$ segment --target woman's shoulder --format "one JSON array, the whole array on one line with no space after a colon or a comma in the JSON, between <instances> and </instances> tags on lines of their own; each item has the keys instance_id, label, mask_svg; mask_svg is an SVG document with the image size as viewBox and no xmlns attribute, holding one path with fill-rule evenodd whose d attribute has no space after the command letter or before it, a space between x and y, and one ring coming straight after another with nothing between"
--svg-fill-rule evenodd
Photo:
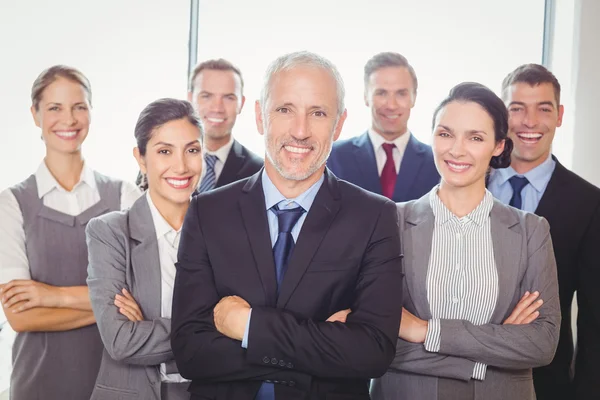
<instances>
[{"instance_id":1,"label":"woman's shoulder","mask_svg":"<svg viewBox=\"0 0 600 400\"><path fill-rule=\"evenodd\" d=\"M494 199L494 203L492 215L504 220L509 224L518 224L527 233L527 237L529 237L536 232L549 232L550 227L546 219L543 217L531 212L521 210L505 204L497 199Z\"/></svg>"}]
</instances>

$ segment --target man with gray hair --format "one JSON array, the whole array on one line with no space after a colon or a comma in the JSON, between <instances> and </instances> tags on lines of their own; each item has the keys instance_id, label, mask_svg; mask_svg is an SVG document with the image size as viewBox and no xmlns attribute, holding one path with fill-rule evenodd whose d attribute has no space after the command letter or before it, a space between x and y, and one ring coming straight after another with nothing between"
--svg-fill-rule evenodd
<instances>
[{"instance_id":1,"label":"man with gray hair","mask_svg":"<svg viewBox=\"0 0 600 400\"><path fill-rule=\"evenodd\" d=\"M399 231L394 203L338 179L326 169L325 162L346 118L343 82L336 68L327 60L313 53L299 52L280 57L268 67L260 100L255 105L257 128L264 137L266 150L265 168L249 178L194 198L184 222L179 250L173 302L172 326L172 347L180 373L191 381L192 398L277 400L334 398L369 399L369 378L383 375L394 356L401 312L402 284Z\"/></svg>"},{"instance_id":2,"label":"man with gray hair","mask_svg":"<svg viewBox=\"0 0 600 400\"><path fill-rule=\"evenodd\" d=\"M337 142L334 146L327 164L334 174L365 189L385 196L397 202L407 201L419 198L439 182L440 178L434 164L431 148L417 140L408 129L407 125L411 110L415 105L418 83L415 71L404 56L391 52L384 52L376 55L367 62L364 69L364 82L365 86L364 99L371 112L371 126L364 134L350 139Z\"/></svg>"}]
</instances>

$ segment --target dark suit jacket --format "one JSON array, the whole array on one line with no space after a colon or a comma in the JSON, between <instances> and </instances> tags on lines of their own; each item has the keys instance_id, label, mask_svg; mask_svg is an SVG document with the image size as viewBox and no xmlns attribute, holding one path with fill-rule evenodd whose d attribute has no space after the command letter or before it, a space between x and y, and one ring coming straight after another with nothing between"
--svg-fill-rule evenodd
<instances>
[{"instance_id":1,"label":"dark suit jacket","mask_svg":"<svg viewBox=\"0 0 600 400\"><path fill-rule=\"evenodd\" d=\"M394 356L401 312L402 282L400 243L395 203L338 179L328 172L302 227L278 296L276 292L276 277L260 172L248 179L198 196L193 199L184 223L179 250L172 319L172 346L180 373L191 380L192 399L253 399L264 379L274 382L276 399L368 399L369 378L383 375ZM242 349L241 342L224 336L215 330L212 310L220 298L237 294L252 305L248 349ZM331 314L347 308L354 310L348 317L346 324L324 322Z\"/></svg>"},{"instance_id":2,"label":"dark suit jacket","mask_svg":"<svg viewBox=\"0 0 600 400\"><path fill-rule=\"evenodd\" d=\"M553 362L547 367L534 369L534 381L538 400L589 399L600 399L600 321L600 260L598 250L600 246L600 190L563 166L557 161L555 170L537 208L535 213L547 219L549 223L557 262L562 320L559 345ZM577 290L578 306L577 354L576 359L574 389L570 381L570 369L573 356L573 344L571 326L571 306L575 289Z\"/></svg>"},{"instance_id":3,"label":"dark suit jacket","mask_svg":"<svg viewBox=\"0 0 600 400\"><path fill-rule=\"evenodd\" d=\"M334 143L327 165L330 170L341 179L348 181L377 194L382 194L382 189L378 172L375 153L367 131L362 135ZM411 133L411 135L401 162L392 200L396 202L402 202L417 199L430 191L434 186L440 182L440 177L436 169L431 148L416 139Z\"/></svg>"},{"instance_id":4,"label":"dark suit jacket","mask_svg":"<svg viewBox=\"0 0 600 400\"><path fill-rule=\"evenodd\" d=\"M234 141L220 175L216 183L217 188L242 179L252 176L262 168L264 161L259 157L239 143L236 139Z\"/></svg>"}]
</instances>

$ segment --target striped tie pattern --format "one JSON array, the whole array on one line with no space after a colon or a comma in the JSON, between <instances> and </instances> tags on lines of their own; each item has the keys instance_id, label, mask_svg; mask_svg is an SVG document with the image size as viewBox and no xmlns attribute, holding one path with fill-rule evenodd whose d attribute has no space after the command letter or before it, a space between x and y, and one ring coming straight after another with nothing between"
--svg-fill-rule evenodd
<instances>
[{"instance_id":1,"label":"striped tie pattern","mask_svg":"<svg viewBox=\"0 0 600 400\"><path fill-rule=\"evenodd\" d=\"M207 169L200 185L199 192L202 193L211 190L215 187L216 181L215 169L214 168L217 160L217 156L209 154L206 154L204 157Z\"/></svg>"}]
</instances>

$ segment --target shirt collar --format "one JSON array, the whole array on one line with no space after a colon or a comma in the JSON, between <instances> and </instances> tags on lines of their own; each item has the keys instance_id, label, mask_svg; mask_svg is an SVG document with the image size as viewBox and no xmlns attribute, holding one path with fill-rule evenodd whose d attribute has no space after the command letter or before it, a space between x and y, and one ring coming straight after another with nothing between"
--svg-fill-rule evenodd
<instances>
[{"instance_id":1,"label":"shirt collar","mask_svg":"<svg viewBox=\"0 0 600 400\"><path fill-rule=\"evenodd\" d=\"M216 156L223 164L226 162L228 156L231 149L233 145L233 140L234 142L233 136L230 136L230 138L229 142L217 150L213 152L214 151L204 150L205 154L208 154Z\"/></svg>"},{"instance_id":2,"label":"shirt collar","mask_svg":"<svg viewBox=\"0 0 600 400\"><path fill-rule=\"evenodd\" d=\"M369 128L368 133L370 139L373 146L375 153L385 143L390 143L395 145L401 154L403 154L407 146L410 139L411 133L409 130L391 142L387 140L382 136L371 128Z\"/></svg>"},{"instance_id":3,"label":"shirt collar","mask_svg":"<svg viewBox=\"0 0 600 400\"><path fill-rule=\"evenodd\" d=\"M159 239L164 236L168 240L171 245L176 245L176 240L181 230L175 231L177 230L173 229L160 213L155 205L152 201L149 190L146 193L146 198L150 209L155 230L157 239Z\"/></svg>"},{"instance_id":4,"label":"shirt collar","mask_svg":"<svg viewBox=\"0 0 600 400\"><path fill-rule=\"evenodd\" d=\"M430 205L433 211L437 225L442 225L451 220L455 220L457 222L469 221L474 223L478 226L482 226L489 217L493 206L493 195L486 188L484 197L480 203L475 209L465 216L461 218L458 217L447 208L438 196L439 184L431 190L429 195Z\"/></svg>"},{"instance_id":5,"label":"shirt collar","mask_svg":"<svg viewBox=\"0 0 600 400\"><path fill-rule=\"evenodd\" d=\"M550 153L548 157L543 163L527 172L524 174L519 174L510 166L506 168L494 170L493 173L493 179L497 180L499 185L504 185L512 176L526 177L533 188L540 193L544 191L550 179L555 168L556 163Z\"/></svg>"},{"instance_id":6,"label":"shirt collar","mask_svg":"<svg viewBox=\"0 0 600 400\"><path fill-rule=\"evenodd\" d=\"M38 197L42 198L51 191L55 189L65 192L67 192L57 181L49 170L44 160L42 161L35 173L37 187L38 189ZM93 170L87 166L85 162L84 163L78 183L73 188L73 190L83 183L87 184L92 190L97 190L97 186Z\"/></svg>"},{"instance_id":7,"label":"shirt collar","mask_svg":"<svg viewBox=\"0 0 600 400\"><path fill-rule=\"evenodd\" d=\"M309 211L320 188L324 181L324 173L320 178L317 182L316 182L307 190L294 199L288 199L280 193L268 176L268 174L263 169L262 174L262 183L265 200L266 208L268 210L283 201L287 201L289 203L293 202L299 205L307 212Z\"/></svg>"}]
</instances>

